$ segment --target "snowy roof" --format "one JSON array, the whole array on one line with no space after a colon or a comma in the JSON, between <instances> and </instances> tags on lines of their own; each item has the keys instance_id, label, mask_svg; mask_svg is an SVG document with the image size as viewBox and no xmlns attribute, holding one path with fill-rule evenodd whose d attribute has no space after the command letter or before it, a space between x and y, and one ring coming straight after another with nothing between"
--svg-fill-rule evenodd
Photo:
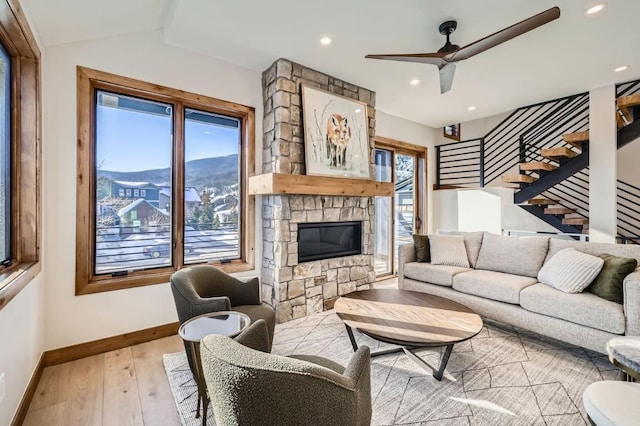
<instances>
[{"instance_id":1,"label":"snowy roof","mask_svg":"<svg viewBox=\"0 0 640 426\"><path fill-rule=\"evenodd\" d=\"M169 213L159 209L146 201L145 199L139 199L124 207L118 211L118 216L122 216L134 209L138 207L140 204L145 203L147 204L162 214L169 217Z\"/></svg>"},{"instance_id":2,"label":"snowy roof","mask_svg":"<svg viewBox=\"0 0 640 426\"><path fill-rule=\"evenodd\" d=\"M191 187L187 187L185 190L185 202L191 202L200 203L201 199L198 194L195 188ZM171 187L162 187L159 193L171 199Z\"/></svg>"},{"instance_id":3,"label":"snowy roof","mask_svg":"<svg viewBox=\"0 0 640 426\"><path fill-rule=\"evenodd\" d=\"M155 185L149 182L139 182L121 181L117 181L117 180L113 182L116 183L124 187L137 188L143 187L147 187L152 186L150 187L155 187Z\"/></svg>"},{"instance_id":4,"label":"snowy roof","mask_svg":"<svg viewBox=\"0 0 640 426\"><path fill-rule=\"evenodd\" d=\"M200 204L201 200L195 188L191 187L187 187L189 188L185 188L185 202L196 202Z\"/></svg>"}]
</instances>

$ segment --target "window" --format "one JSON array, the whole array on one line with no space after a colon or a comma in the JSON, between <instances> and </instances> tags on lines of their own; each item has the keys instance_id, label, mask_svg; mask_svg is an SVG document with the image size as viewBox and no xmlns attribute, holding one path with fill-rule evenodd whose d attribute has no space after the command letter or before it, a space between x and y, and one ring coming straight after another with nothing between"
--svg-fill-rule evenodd
<instances>
[{"instance_id":1,"label":"window","mask_svg":"<svg viewBox=\"0 0 640 426\"><path fill-rule=\"evenodd\" d=\"M39 80L40 54L34 37L20 6L16 1L0 0L0 280L0 309L12 300L40 271L39 255L41 214L40 207L40 187L39 176L41 172L39 162L41 157L40 144L40 111Z\"/></svg>"},{"instance_id":2,"label":"window","mask_svg":"<svg viewBox=\"0 0 640 426\"><path fill-rule=\"evenodd\" d=\"M120 197L124 197L125 195L125 190L123 189L119 189L119 195Z\"/></svg>"},{"instance_id":3,"label":"window","mask_svg":"<svg viewBox=\"0 0 640 426\"><path fill-rule=\"evenodd\" d=\"M5 265L9 265L11 261L11 186L12 182L11 169L11 109L10 105L11 93L11 60L5 48L0 43L0 175L2 181L0 185L0 264Z\"/></svg>"},{"instance_id":4,"label":"window","mask_svg":"<svg viewBox=\"0 0 640 426\"><path fill-rule=\"evenodd\" d=\"M79 67L78 72L79 139L87 138L79 145L77 254L76 291L80 294L165 282L174 271L186 265L205 263L215 264L230 272L253 269L253 199L247 195L245 188L253 158L254 112L252 108ZM123 198L121 190L116 197L110 189L114 184L128 187ZM143 189L130 189L144 185L153 189L151 193ZM128 156L118 155L126 149Z\"/></svg>"}]
</instances>

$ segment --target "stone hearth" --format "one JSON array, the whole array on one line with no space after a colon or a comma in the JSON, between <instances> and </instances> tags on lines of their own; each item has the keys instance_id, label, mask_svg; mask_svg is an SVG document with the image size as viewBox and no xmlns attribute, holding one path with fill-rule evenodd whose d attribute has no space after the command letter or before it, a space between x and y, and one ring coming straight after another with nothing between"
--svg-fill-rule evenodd
<instances>
[{"instance_id":1,"label":"stone hearth","mask_svg":"<svg viewBox=\"0 0 640 426\"><path fill-rule=\"evenodd\" d=\"M317 195L267 195L262 197L263 211L263 254L261 276L263 300L276 308L279 323L332 308L338 296L357 290L367 289L375 279L373 250L374 208L374 197L341 197ZM264 128L263 143L263 173L305 174L301 95L301 83L365 102L368 106L370 165L373 177L374 165L375 93L284 59L279 59L263 73ZM297 235L299 222L335 222L352 220L362 221L362 254L298 264ZM322 188L318 188L318 194L322 194Z\"/></svg>"}]
</instances>

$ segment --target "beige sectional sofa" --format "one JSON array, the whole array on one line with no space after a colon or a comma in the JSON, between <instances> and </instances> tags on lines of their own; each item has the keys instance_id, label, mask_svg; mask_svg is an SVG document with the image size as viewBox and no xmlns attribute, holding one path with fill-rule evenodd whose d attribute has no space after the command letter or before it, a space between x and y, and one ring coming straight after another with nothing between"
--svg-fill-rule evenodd
<instances>
[{"instance_id":1,"label":"beige sectional sofa","mask_svg":"<svg viewBox=\"0 0 640 426\"><path fill-rule=\"evenodd\" d=\"M399 288L442 296L469 306L482 316L602 353L606 353L605 344L610 338L622 335L640 335L640 267L624 279L624 305L609 301L588 292L568 294L538 282L537 274L544 263L560 250L571 247L585 253L595 255L606 253L616 256L634 258L640 263L640 246L599 243L590 243L544 237L507 237L484 233L465 233L464 237L470 268L416 262L414 244L401 245L399 252Z\"/></svg>"}]
</instances>

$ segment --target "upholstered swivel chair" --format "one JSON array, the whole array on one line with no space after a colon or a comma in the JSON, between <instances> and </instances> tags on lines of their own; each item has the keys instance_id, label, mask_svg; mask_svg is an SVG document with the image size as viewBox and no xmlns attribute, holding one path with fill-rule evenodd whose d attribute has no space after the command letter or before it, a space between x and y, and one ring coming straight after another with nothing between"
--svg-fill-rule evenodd
<instances>
[{"instance_id":1,"label":"upholstered swivel chair","mask_svg":"<svg viewBox=\"0 0 640 426\"><path fill-rule=\"evenodd\" d=\"M175 272L171 277L170 282L180 324L198 315L219 311L227 311L231 310L241 312L249 316L252 322L262 319L266 322L268 333L269 350L272 342L275 325L275 310L269 306L260 302L260 285L258 277L244 281L240 280L211 265L198 265ZM194 372L191 352L185 343L186 352L190 368Z\"/></svg>"},{"instance_id":2,"label":"upholstered swivel chair","mask_svg":"<svg viewBox=\"0 0 640 426\"><path fill-rule=\"evenodd\" d=\"M371 424L370 352L368 347L362 346L355 352L346 368L330 360L320 357L303 355L287 357L269 354L267 350L268 343L266 323L259 320L234 339L225 336L211 335L204 338L201 344L202 365L216 422L220 425L275 425L362 426Z\"/></svg>"}]
</instances>

